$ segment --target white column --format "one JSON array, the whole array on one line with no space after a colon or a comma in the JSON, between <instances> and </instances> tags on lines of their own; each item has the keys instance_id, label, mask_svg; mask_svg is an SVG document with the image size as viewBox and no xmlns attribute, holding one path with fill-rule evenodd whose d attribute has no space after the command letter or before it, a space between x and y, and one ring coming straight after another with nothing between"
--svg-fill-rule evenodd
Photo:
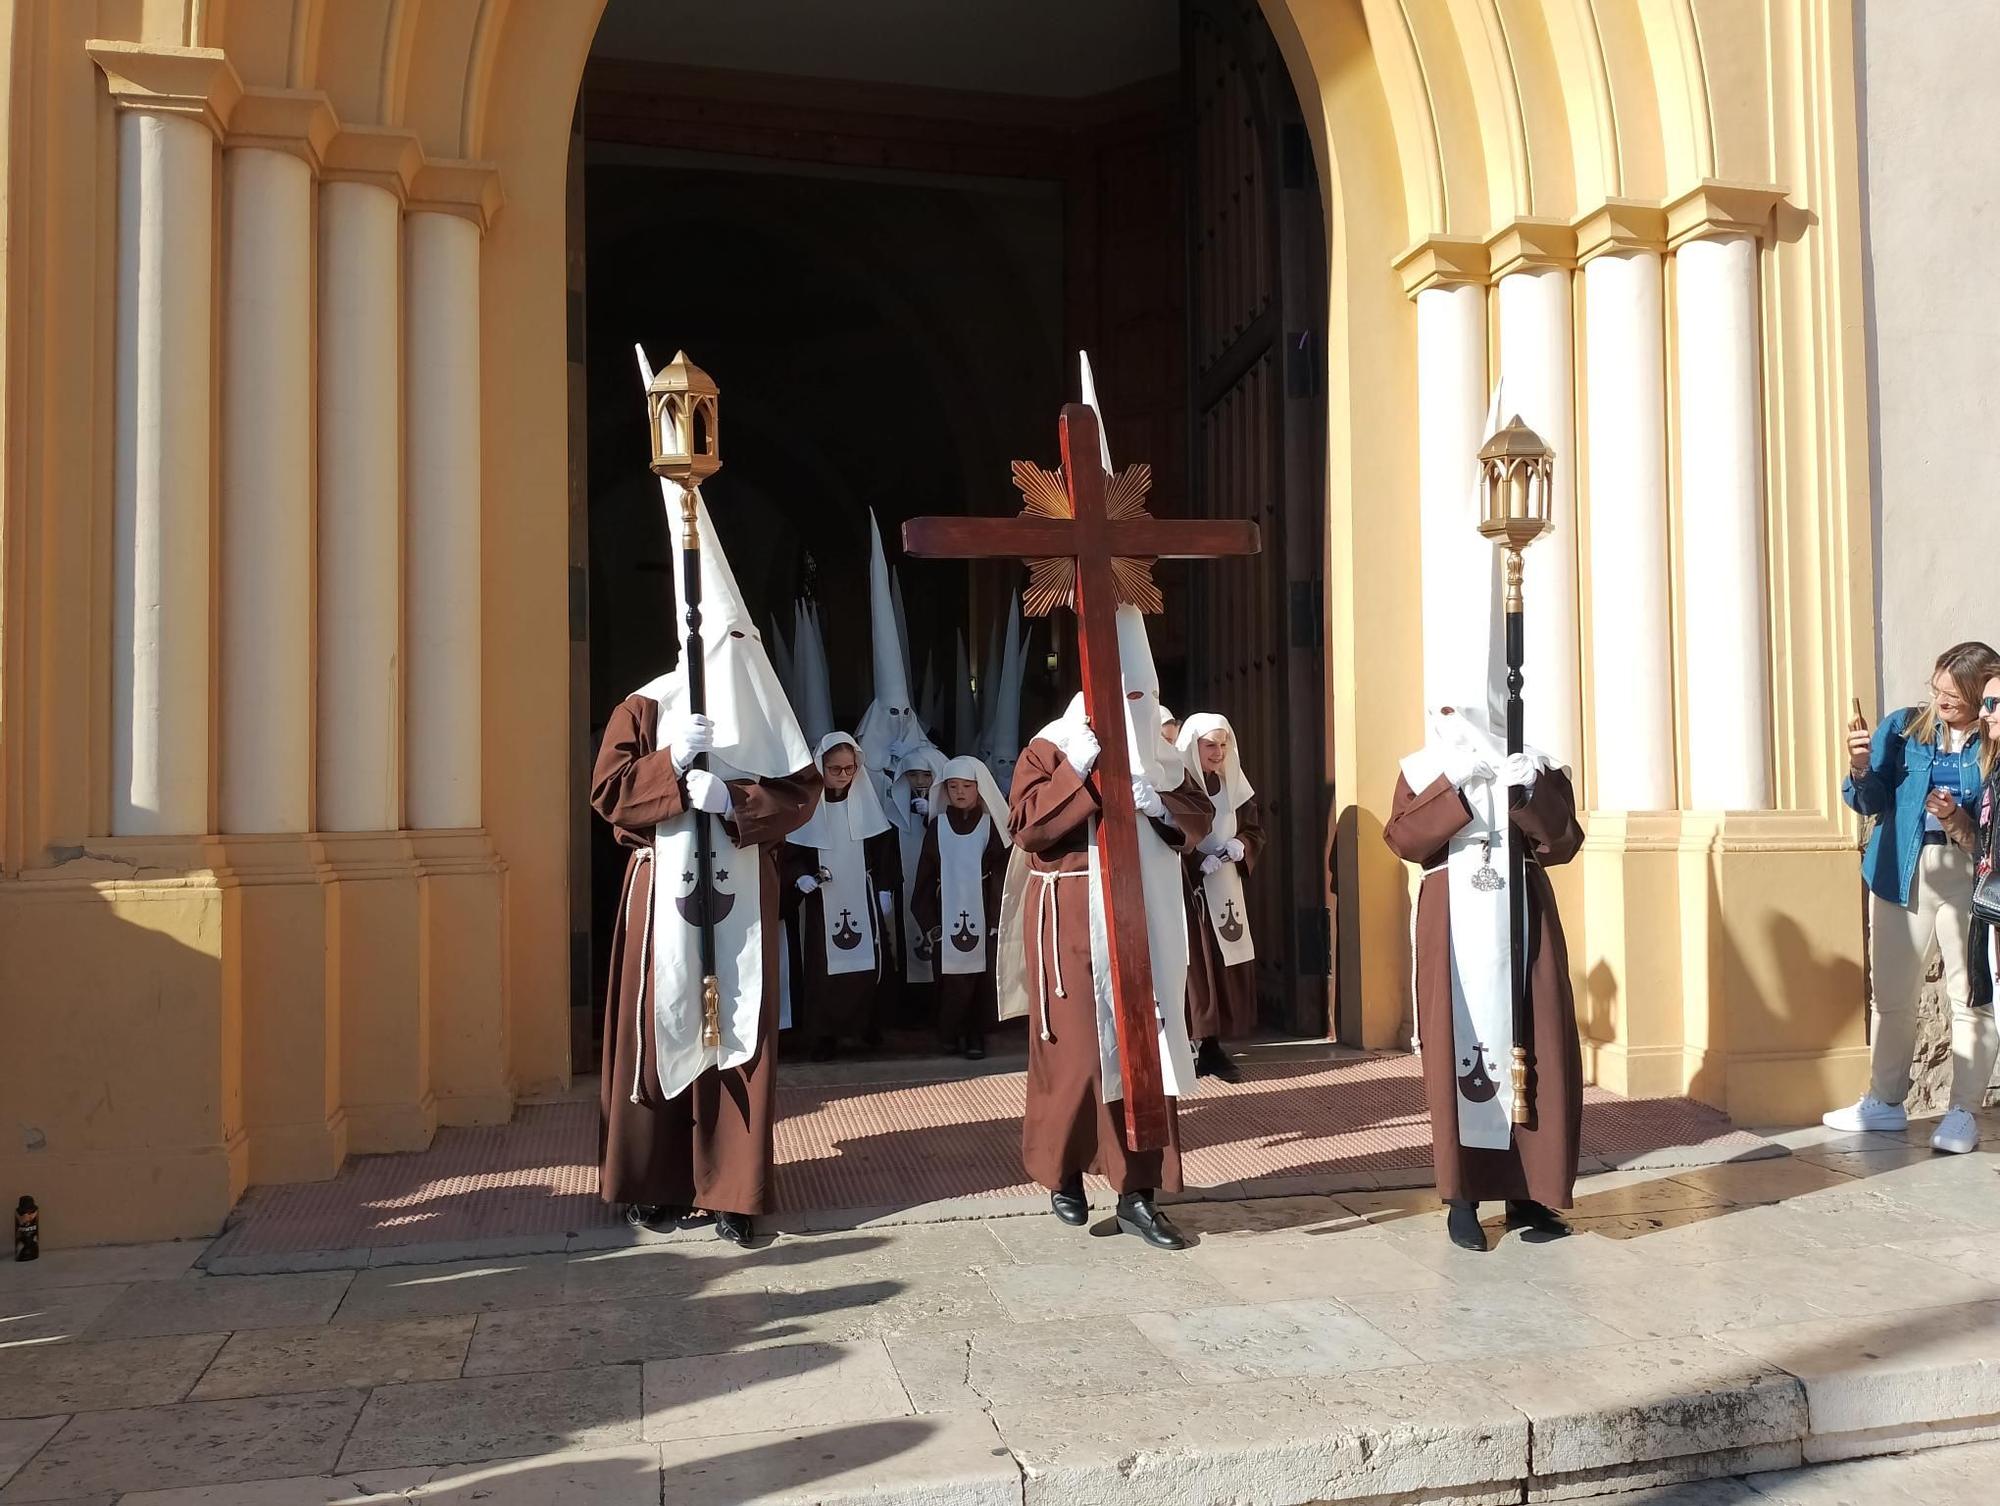
<instances>
[{"instance_id":1,"label":"white column","mask_svg":"<svg viewBox=\"0 0 2000 1506\"><path fill-rule=\"evenodd\" d=\"M400 826L400 644L399 257L401 206L395 193L371 183L335 180L321 187L320 294L318 828L329 831L392 831Z\"/></svg>"},{"instance_id":2,"label":"white column","mask_svg":"<svg viewBox=\"0 0 2000 1506\"><path fill-rule=\"evenodd\" d=\"M1596 808L1611 810L1662 810L1676 805L1668 571L1662 258L1655 250L1602 253L1584 265L1589 473L1592 700Z\"/></svg>"},{"instance_id":3,"label":"white column","mask_svg":"<svg viewBox=\"0 0 2000 1506\"><path fill-rule=\"evenodd\" d=\"M412 212L407 219L407 583L406 822L412 829L469 828L481 825L479 274L481 230L472 220L445 212Z\"/></svg>"},{"instance_id":4,"label":"white column","mask_svg":"<svg viewBox=\"0 0 2000 1506\"><path fill-rule=\"evenodd\" d=\"M1747 234L1733 233L1687 241L1676 251L1679 427L1676 449L1688 607L1684 615L1691 806L1700 809L1763 809L1773 804L1772 747L1766 583L1757 241Z\"/></svg>"},{"instance_id":5,"label":"white column","mask_svg":"<svg viewBox=\"0 0 2000 1506\"><path fill-rule=\"evenodd\" d=\"M222 378L220 828L229 833L306 831L310 825L312 634L312 171L305 159L282 150L243 146L225 152L225 241Z\"/></svg>"},{"instance_id":6,"label":"white column","mask_svg":"<svg viewBox=\"0 0 2000 1506\"><path fill-rule=\"evenodd\" d=\"M214 135L196 118L131 109L118 115L118 227L114 367L115 396L112 654L112 832L117 835L197 834L208 831L211 315Z\"/></svg>"},{"instance_id":7,"label":"white column","mask_svg":"<svg viewBox=\"0 0 2000 1506\"><path fill-rule=\"evenodd\" d=\"M1477 456L1487 404L1486 288L1473 282L1426 287L1416 295L1423 674L1425 708L1478 696L1487 661L1487 645L1493 629L1489 609L1493 549L1477 532Z\"/></svg>"},{"instance_id":8,"label":"white column","mask_svg":"<svg viewBox=\"0 0 2000 1506\"><path fill-rule=\"evenodd\" d=\"M1500 364L1503 382L1501 423L1518 414L1554 451L1553 531L1527 550L1524 579L1526 740L1566 764L1581 760L1577 548L1575 485L1574 371L1570 273L1566 268L1541 266L1509 273L1498 281Z\"/></svg>"}]
</instances>

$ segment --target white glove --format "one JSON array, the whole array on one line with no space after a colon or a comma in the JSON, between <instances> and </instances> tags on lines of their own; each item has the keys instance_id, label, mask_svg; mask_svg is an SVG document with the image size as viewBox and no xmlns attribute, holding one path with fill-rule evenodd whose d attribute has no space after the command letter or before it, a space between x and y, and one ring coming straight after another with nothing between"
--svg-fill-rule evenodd
<instances>
[{"instance_id":1,"label":"white glove","mask_svg":"<svg viewBox=\"0 0 2000 1506\"><path fill-rule=\"evenodd\" d=\"M698 810L712 814L727 814L731 805L730 795L726 782L705 770L689 769L683 775L691 805Z\"/></svg>"},{"instance_id":2,"label":"white glove","mask_svg":"<svg viewBox=\"0 0 2000 1506\"><path fill-rule=\"evenodd\" d=\"M1131 785L1134 804L1139 812L1154 819L1164 819L1168 816L1166 806L1157 789L1149 782L1141 778L1133 778Z\"/></svg>"},{"instance_id":3,"label":"white glove","mask_svg":"<svg viewBox=\"0 0 2000 1506\"><path fill-rule=\"evenodd\" d=\"M1539 768L1534 760L1524 753L1508 755L1499 769L1505 785L1531 791L1539 773Z\"/></svg>"},{"instance_id":4,"label":"white glove","mask_svg":"<svg viewBox=\"0 0 2000 1506\"><path fill-rule=\"evenodd\" d=\"M1442 759L1442 771L1450 783L1461 790L1471 784L1493 779L1496 771L1486 759L1468 750L1453 747L1445 752Z\"/></svg>"},{"instance_id":5,"label":"white glove","mask_svg":"<svg viewBox=\"0 0 2000 1506\"><path fill-rule=\"evenodd\" d=\"M799 877L795 883L800 893L808 895L814 892L819 886L819 881L815 876L808 874Z\"/></svg>"},{"instance_id":6,"label":"white glove","mask_svg":"<svg viewBox=\"0 0 2000 1506\"><path fill-rule=\"evenodd\" d=\"M929 816L929 803L926 797L918 795L912 797L910 804L912 812L919 816Z\"/></svg>"},{"instance_id":7,"label":"white glove","mask_svg":"<svg viewBox=\"0 0 2000 1506\"><path fill-rule=\"evenodd\" d=\"M1069 734L1061 746L1067 760L1080 778L1088 775L1098 758L1101 746L1095 732L1086 725Z\"/></svg>"},{"instance_id":8,"label":"white glove","mask_svg":"<svg viewBox=\"0 0 2000 1506\"><path fill-rule=\"evenodd\" d=\"M687 771L697 755L711 751L714 746L714 727L712 721L704 715L691 714L679 719L669 736L669 748L676 771Z\"/></svg>"},{"instance_id":9,"label":"white glove","mask_svg":"<svg viewBox=\"0 0 2000 1506\"><path fill-rule=\"evenodd\" d=\"M1225 860L1217 854L1211 853L1204 857L1200 865L1200 870L1204 876L1210 875L1220 870Z\"/></svg>"},{"instance_id":10,"label":"white glove","mask_svg":"<svg viewBox=\"0 0 2000 1506\"><path fill-rule=\"evenodd\" d=\"M1238 839L1231 837L1224 845L1224 854L1230 863L1241 863L1245 855L1245 848L1243 843Z\"/></svg>"}]
</instances>

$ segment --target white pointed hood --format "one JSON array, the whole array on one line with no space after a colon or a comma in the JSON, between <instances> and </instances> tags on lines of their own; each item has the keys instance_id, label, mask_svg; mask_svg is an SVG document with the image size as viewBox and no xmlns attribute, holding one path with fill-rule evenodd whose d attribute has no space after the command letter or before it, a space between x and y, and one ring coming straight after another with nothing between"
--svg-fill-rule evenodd
<instances>
[{"instance_id":1,"label":"white pointed hood","mask_svg":"<svg viewBox=\"0 0 2000 1506\"><path fill-rule=\"evenodd\" d=\"M762 635L745 606L716 532L697 490L705 707L715 727L714 761L747 777L774 779L793 775L811 759L811 751L763 644ZM685 662L640 690L668 713L685 713L690 709ZM685 623L686 603L680 598L686 551L676 522L675 624ZM661 478L670 518L680 518L682 489L676 482Z\"/></svg>"},{"instance_id":2,"label":"white pointed hood","mask_svg":"<svg viewBox=\"0 0 2000 1506\"><path fill-rule=\"evenodd\" d=\"M1122 605L1116 610L1123 694L1122 711L1129 759L1134 777L1144 779L1162 793L1180 788L1188 767L1178 747L1166 741L1159 728L1158 680L1142 615L1134 606ZM1061 716L1038 731L1037 737L1061 745L1067 732L1086 723L1083 694L1076 693ZM1099 729L1100 741L1108 734Z\"/></svg>"},{"instance_id":3,"label":"white pointed hood","mask_svg":"<svg viewBox=\"0 0 2000 1506\"><path fill-rule=\"evenodd\" d=\"M977 697L979 720L973 752L982 758L990 756L998 707L998 695L1004 662L1002 624L996 620L990 631L985 660L979 674Z\"/></svg>"},{"instance_id":4,"label":"white pointed hood","mask_svg":"<svg viewBox=\"0 0 2000 1506\"><path fill-rule=\"evenodd\" d=\"M879 530L871 510L870 519L870 614L874 697L857 730L863 761L881 787L885 787L894 763L908 747L924 739L915 709L898 623L894 591Z\"/></svg>"},{"instance_id":5,"label":"white pointed hood","mask_svg":"<svg viewBox=\"0 0 2000 1506\"><path fill-rule=\"evenodd\" d=\"M1028 635L1021 623L1018 597L1011 606L994 712L990 724L990 744L987 760L998 779L1011 784L1013 768L1020 751L1020 717Z\"/></svg>"},{"instance_id":6,"label":"white pointed hood","mask_svg":"<svg viewBox=\"0 0 2000 1506\"><path fill-rule=\"evenodd\" d=\"M803 734L815 746L834 729L829 669L815 614L803 599L797 606L797 625L794 649L795 703Z\"/></svg>"}]
</instances>

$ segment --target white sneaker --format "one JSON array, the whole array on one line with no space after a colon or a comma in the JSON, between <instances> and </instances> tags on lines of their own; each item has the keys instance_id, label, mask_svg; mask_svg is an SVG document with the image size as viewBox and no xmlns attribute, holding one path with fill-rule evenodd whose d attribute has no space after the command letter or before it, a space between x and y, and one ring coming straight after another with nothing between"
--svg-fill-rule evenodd
<instances>
[{"instance_id":1,"label":"white sneaker","mask_svg":"<svg viewBox=\"0 0 2000 1506\"><path fill-rule=\"evenodd\" d=\"M1959 1155L1971 1153L1978 1148L1980 1138L1978 1126L1971 1113L1961 1108L1953 1108L1942 1118L1931 1138L1931 1148L1936 1151Z\"/></svg>"},{"instance_id":2,"label":"white sneaker","mask_svg":"<svg viewBox=\"0 0 2000 1506\"><path fill-rule=\"evenodd\" d=\"M1870 1092L1853 1105L1832 1111L1823 1116L1822 1122L1826 1127L1850 1133L1903 1131L1908 1125L1907 1114L1902 1106L1886 1104Z\"/></svg>"}]
</instances>

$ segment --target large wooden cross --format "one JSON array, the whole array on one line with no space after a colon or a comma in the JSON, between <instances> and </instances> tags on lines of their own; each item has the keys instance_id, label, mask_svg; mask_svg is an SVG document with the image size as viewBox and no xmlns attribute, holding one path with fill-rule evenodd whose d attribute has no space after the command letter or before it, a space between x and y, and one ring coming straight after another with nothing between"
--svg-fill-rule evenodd
<instances>
[{"instance_id":1,"label":"large wooden cross","mask_svg":"<svg viewBox=\"0 0 2000 1506\"><path fill-rule=\"evenodd\" d=\"M1013 467L1026 506L1017 518L923 517L903 524L904 550L919 557L1025 559L1031 572L1023 609L1032 617L1066 604L1076 611L1085 709L1102 745L1096 768L1100 807L1097 841L1128 1140L1134 1150L1161 1148L1168 1143L1169 1128L1158 1049L1156 1011L1127 742L1116 612L1122 602L1157 614L1162 605L1149 568L1154 558L1203 558L1255 554L1260 547L1257 525L1248 521L1156 519L1143 508L1151 471L1143 464L1112 474L1103 461L1098 416L1092 407L1074 402L1063 407L1060 420L1061 474L1055 475L1024 461Z\"/></svg>"}]
</instances>

